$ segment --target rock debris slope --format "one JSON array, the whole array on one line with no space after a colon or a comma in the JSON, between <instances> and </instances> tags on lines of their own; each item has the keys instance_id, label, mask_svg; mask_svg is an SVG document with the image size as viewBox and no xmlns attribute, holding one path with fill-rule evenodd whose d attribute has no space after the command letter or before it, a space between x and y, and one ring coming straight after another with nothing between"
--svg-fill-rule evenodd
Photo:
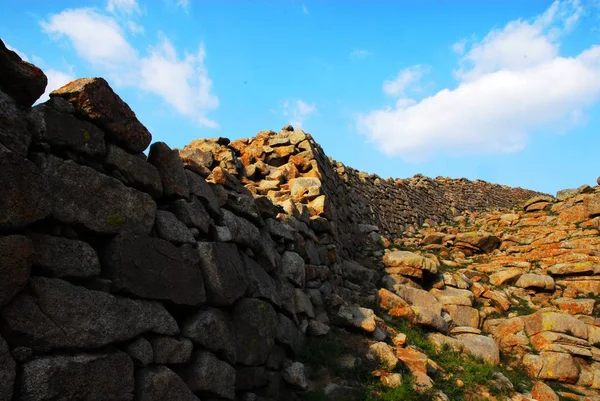
<instances>
[{"instance_id":1,"label":"rock debris slope","mask_svg":"<svg viewBox=\"0 0 600 401\"><path fill-rule=\"evenodd\" d=\"M0 43L0 401L117 400L290 400L317 397L335 399L402 396L423 399L463 396L452 389L481 388L514 396L522 389L497 369L509 354L536 379L564 383L567 390L596 393L594 312L596 285L595 243L598 203L591 188L562 195L562 203L531 191L474 181L416 176L405 180L384 180L331 161L309 134L289 126L280 132L264 131L249 139L232 141L222 138L196 140L179 151L157 141L103 78L78 79L51 93L49 101L33 106L48 82L42 71L21 59ZM472 235L474 220L457 222L459 228L436 225L468 211L472 217L492 208L505 210L534 196L524 212L480 219L482 226ZM449 374L448 369L461 366L468 373L483 366L485 375ZM463 360L460 353L430 345L446 343L473 356ZM531 393L554 395L540 380ZM528 317L510 316L515 310L531 312L546 307Z\"/></svg>"}]
</instances>

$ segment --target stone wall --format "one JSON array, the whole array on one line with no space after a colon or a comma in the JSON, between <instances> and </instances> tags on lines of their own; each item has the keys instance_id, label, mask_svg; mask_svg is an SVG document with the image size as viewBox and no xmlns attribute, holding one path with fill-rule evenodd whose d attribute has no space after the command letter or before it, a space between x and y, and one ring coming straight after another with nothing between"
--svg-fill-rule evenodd
<instances>
[{"instance_id":1,"label":"stone wall","mask_svg":"<svg viewBox=\"0 0 600 401\"><path fill-rule=\"evenodd\" d=\"M223 138L195 140L181 151L186 165L215 182L226 183L225 173L238 178L254 196L265 196L275 203L283 207L286 213L308 223L319 217L324 218L330 222L333 238L340 246L340 250L345 257L356 258L362 249L361 244L369 240L368 234L376 229L388 236L399 236L407 230L413 230L425 222L440 223L466 211L484 211L492 209L508 209L516 204L539 194L533 191L492 184L480 180L454 179L439 177L435 179L419 176L407 179L384 180L375 175L369 175L329 159L310 134L287 125L281 132L263 131L251 138L230 142Z\"/></svg>"},{"instance_id":2,"label":"stone wall","mask_svg":"<svg viewBox=\"0 0 600 401\"><path fill-rule=\"evenodd\" d=\"M406 188L378 182L329 161L311 136L288 126L278 134L266 130L251 139L232 141L222 138L194 141L179 152L160 142L152 143L147 156L143 153L151 143L151 134L103 78L79 79L51 93L51 100L31 108L48 83L43 72L0 45L0 401L103 400L179 400L220 399L263 400L294 399L294 391L304 388L302 366L294 361L306 337L327 335L330 315L343 303L374 293L379 274L370 264L351 261L359 249L365 256L382 256L376 245L375 224L387 232L397 232L426 218L442 219L452 214L452 202L470 207L507 206L507 199L529 194L483 183L425 181L428 187L405 180ZM480 187L490 194L476 194Z\"/></svg>"},{"instance_id":3,"label":"stone wall","mask_svg":"<svg viewBox=\"0 0 600 401\"><path fill-rule=\"evenodd\" d=\"M293 218L276 219L282 210L265 197L256 198L234 177L227 174L220 184L214 171L209 182L194 169L186 168L178 152L159 142L151 145L147 158L144 154L152 136L103 78L80 79L52 93L50 101L31 107L45 89L46 76L0 44L0 400L112 400L285 399L304 386L301 365L293 363L306 335L325 335L329 329L324 303L342 302L331 268L337 262L335 244L319 243L329 229L325 220L309 224Z\"/></svg>"}]
</instances>

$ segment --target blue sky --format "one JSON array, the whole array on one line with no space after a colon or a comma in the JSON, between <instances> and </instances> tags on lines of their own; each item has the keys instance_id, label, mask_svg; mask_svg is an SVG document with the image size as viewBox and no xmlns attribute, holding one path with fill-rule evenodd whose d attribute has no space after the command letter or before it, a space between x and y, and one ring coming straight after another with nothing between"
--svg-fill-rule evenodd
<instances>
[{"instance_id":1,"label":"blue sky","mask_svg":"<svg viewBox=\"0 0 600 401\"><path fill-rule=\"evenodd\" d=\"M180 148L195 138L223 136L232 139L252 136L262 129L279 130L285 123L300 125L320 143L328 155L345 164L382 177L409 177L418 173L430 176L465 177L550 192L587 183L593 185L600 172L600 46L600 8L597 0L407 1L276 0L234 1L188 0L17 1L0 0L0 39L46 72L50 91L77 77L104 76L153 134L153 139Z\"/></svg>"}]
</instances>

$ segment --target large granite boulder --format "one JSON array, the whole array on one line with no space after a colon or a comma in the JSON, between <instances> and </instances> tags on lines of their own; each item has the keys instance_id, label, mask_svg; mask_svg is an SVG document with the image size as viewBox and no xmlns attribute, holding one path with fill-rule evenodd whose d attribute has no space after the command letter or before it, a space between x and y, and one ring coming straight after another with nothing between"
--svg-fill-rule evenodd
<instances>
[{"instance_id":1,"label":"large granite boulder","mask_svg":"<svg viewBox=\"0 0 600 401\"><path fill-rule=\"evenodd\" d=\"M245 365L255 366L264 364L274 346L278 321L277 315L273 307L267 302L256 299L248 298L244 298L236 303L234 307L233 318L236 337L236 351L238 363Z\"/></svg>"},{"instance_id":2,"label":"large granite boulder","mask_svg":"<svg viewBox=\"0 0 600 401\"><path fill-rule=\"evenodd\" d=\"M13 394L16 375L16 364L11 354L8 346L5 340L0 335L0 401L11 401Z\"/></svg>"},{"instance_id":3,"label":"large granite boulder","mask_svg":"<svg viewBox=\"0 0 600 401\"><path fill-rule=\"evenodd\" d=\"M157 334L172 335L177 334L179 330L176 322L160 303L148 301L127 299L73 285L63 280L39 277L32 277L29 282L28 291L20 293L13 301L2 309L1 314L6 334L11 336L15 346L25 346L43 350L55 348L97 348L108 344L123 342L134 338L143 333L152 332Z\"/></svg>"},{"instance_id":4,"label":"large granite boulder","mask_svg":"<svg viewBox=\"0 0 600 401\"><path fill-rule=\"evenodd\" d=\"M49 156L40 160L44 180L48 183L52 195L53 215L57 220L70 224L80 224L92 231L103 234L115 234L122 231L133 230L149 233L153 225L156 211L156 205L150 195L125 186L120 181L102 174L89 167L79 165L72 161L63 161L53 156Z\"/></svg>"},{"instance_id":5,"label":"large granite boulder","mask_svg":"<svg viewBox=\"0 0 600 401\"><path fill-rule=\"evenodd\" d=\"M111 88L104 78L81 78L51 92L50 97L59 96L65 99L75 106L76 113L104 129L117 144L134 153L141 152L145 150L151 142L152 136L146 128L137 118L135 114L130 108Z\"/></svg>"},{"instance_id":6,"label":"large granite boulder","mask_svg":"<svg viewBox=\"0 0 600 401\"><path fill-rule=\"evenodd\" d=\"M105 274L111 279L115 290L126 292L145 298L163 300L169 300L179 304L192 305L199 305L206 301L202 269L197 265L189 265L183 256L182 252L170 242L143 234L126 232L115 237L109 244L104 253Z\"/></svg>"},{"instance_id":7,"label":"large granite boulder","mask_svg":"<svg viewBox=\"0 0 600 401\"><path fill-rule=\"evenodd\" d=\"M234 244L207 242L202 242L197 244L197 248L200 254L201 261L200 263L204 277L207 298L210 303L217 305L231 305L238 299L243 296L247 288L247 283L245 280L245 270L243 261L239 253L237 248Z\"/></svg>"},{"instance_id":8,"label":"large granite boulder","mask_svg":"<svg viewBox=\"0 0 600 401\"><path fill-rule=\"evenodd\" d=\"M28 151L32 140L32 136L28 126L27 113L19 107L14 99L0 89L0 144L21 157L27 157Z\"/></svg>"},{"instance_id":9,"label":"large granite boulder","mask_svg":"<svg viewBox=\"0 0 600 401\"><path fill-rule=\"evenodd\" d=\"M148 157L148 161L156 167L161 178L164 196L172 198L189 198L189 188L183 164L179 156L178 150L173 150L166 144L162 142L156 142L150 147L150 151Z\"/></svg>"},{"instance_id":10,"label":"large granite boulder","mask_svg":"<svg viewBox=\"0 0 600 401\"><path fill-rule=\"evenodd\" d=\"M160 198L163 192L162 181L157 169L150 163L138 156L129 153L115 145L107 144L105 164L108 168L119 173L120 177L127 185L149 194L156 199Z\"/></svg>"},{"instance_id":11,"label":"large granite boulder","mask_svg":"<svg viewBox=\"0 0 600 401\"><path fill-rule=\"evenodd\" d=\"M98 401L102 400L133 401L134 379L134 366L127 354L120 352L108 354L78 354L71 356L44 356L23 364L19 388L20 400L27 401L56 401L67 400Z\"/></svg>"},{"instance_id":12,"label":"large granite boulder","mask_svg":"<svg viewBox=\"0 0 600 401\"><path fill-rule=\"evenodd\" d=\"M207 307L202 309L195 314L185 319L181 325L182 335L190 339L195 343L209 350L228 362L232 364L236 364L236 342L234 325L230 317L221 309Z\"/></svg>"},{"instance_id":13,"label":"large granite boulder","mask_svg":"<svg viewBox=\"0 0 600 401\"><path fill-rule=\"evenodd\" d=\"M81 120L70 114L61 112L46 104L37 106L30 112L29 117L32 124L33 141L36 143L44 143L50 145L51 149L55 151L72 151L82 156L91 158L104 156L106 149L104 132L98 127L90 122Z\"/></svg>"},{"instance_id":14,"label":"large granite boulder","mask_svg":"<svg viewBox=\"0 0 600 401\"><path fill-rule=\"evenodd\" d=\"M236 373L234 368L226 362L220 360L211 353L206 351L199 351L194 354L192 364L185 369L182 373L182 378L193 393L208 393L224 399L231 400L235 399L235 391Z\"/></svg>"},{"instance_id":15,"label":"large granite boulder","mask_svg":"<svg viewBox=\"0 0 600 401\"><path fill-rule=\"evenodd\" d=\"M0 190L0 229L12 230L20 229L45 218L52 212L51 193L45 179L38 168L30 161L19 156L0 145Z\"/></svg>"},{"instance_id":16,"label":"large granite boulder","mask_svg":"<svg viewBox=\"0 0 600 401\"><path fill-rule=\"evenodd\" d=\"M137 401L200 401L191 391L182 379L174 372L165 366L164 365L153 366L138 370L135 375L135 392Z\"/></svg>"},{"instance_id":17,"label":"large granite boulder","mask_svg":"<svg viewBox=\"0 0 600 401\"><path fill-rule=\"evenodd\" d=\"M82 241L48 235L46 234L37 233L30 236L32 240L35 253L33 259L33 266L40 269L46 275L50 275L56 277L63 277L80 278L96 276L100 274L100 263L95 250L87 243Z\"/></svg>"},{"instance_id":18,"label":"large granite boulder","mask_svg":"<svg viewBox=\"0 0 600 401\"><path fill-rule=\"evenodd\" d=\"M12 235L10 236L0 237L0 276L2 279L0 282L0 307L4 306L12 300L25 286L29 278L33 256L33 247L30 240L23 236L19 235Z\"/></svg>"},{"instance_id":19,"label":"large granite boulder","mask_svg":"<svg viewBox=\"0 0 600 401\"><path fill-rule=\"evenodd\" d=\"M20 106L29 107L43 94L47 85L47 78L43 72L37 67L30 63L22 60L20 56L15 52L8 49L2 40L0 40L0 88L14 98Z\"/></svg>"}]
</instances>

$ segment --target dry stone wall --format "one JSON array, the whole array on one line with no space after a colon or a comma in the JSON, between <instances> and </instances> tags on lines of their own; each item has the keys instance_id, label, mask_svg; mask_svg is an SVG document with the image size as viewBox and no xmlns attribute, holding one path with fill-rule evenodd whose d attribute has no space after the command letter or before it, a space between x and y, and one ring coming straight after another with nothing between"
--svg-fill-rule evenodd
<instances>
[{"instance_id":1,"label":"dry stone wall","mask_svg":"<svg viewBox=\"0 0 600 401\"><path fill-rule=\"evenodd\" d=\"M50 101L31 107L46 88L47 79L40 69L22 60L0 43L0 401L101 400L202 400L219 399L262 400L294 399L295 391L306 387L301 364L294 361L306 337L327 335L330 315L343 303L374 292L380 273L367 263L354 263L358 248L375 257L383 252L373 244L378 227L387 232L397 232L426 218L443 219L452 212L446 197L457 203L475 198L467 207L506 206L506 199L527 194L495 186L497 195L478 196L469 183L457 184L432 181L429 189L410 184L409 189L375 182L328 160L322 150L307 133L286 126L280 133L265 131L253 138L231 142L223 138L195 141L180 151L160 142L152 143L147 156L143 153L151 143L151 134L103 78L79 79L51 93Z\"/></svg>"},{"instance_id":2,"label":"dry stone wall","mask_svg":"<svg viewBox=\"0 0 600 401\"><path fill-rule=\"evenodd\" d=\"M216 182L225 183L228 179L225 174L237 177L254 196L265 196L275 203L283 207L286 213L308 223L320 217L329 221L335 240L341 245L340 250L345 257L356 257L371 232L377 230L388 236L398 236L408 230L414 230L425 222L438 223L448 220L466 210L483 211L494 209L506 210L518 203L540 194L538 192L489 183L480 180L454 179L440 177L433 179L419 175L408 179L385 180L377 176L364 173L327 158L323 150L311 135L287 125L281 132L261 131L256 137L230 142L224 138L210 139L199 139L184 147L182 154L188 167Z\"/></svg>"}]
</instances>

